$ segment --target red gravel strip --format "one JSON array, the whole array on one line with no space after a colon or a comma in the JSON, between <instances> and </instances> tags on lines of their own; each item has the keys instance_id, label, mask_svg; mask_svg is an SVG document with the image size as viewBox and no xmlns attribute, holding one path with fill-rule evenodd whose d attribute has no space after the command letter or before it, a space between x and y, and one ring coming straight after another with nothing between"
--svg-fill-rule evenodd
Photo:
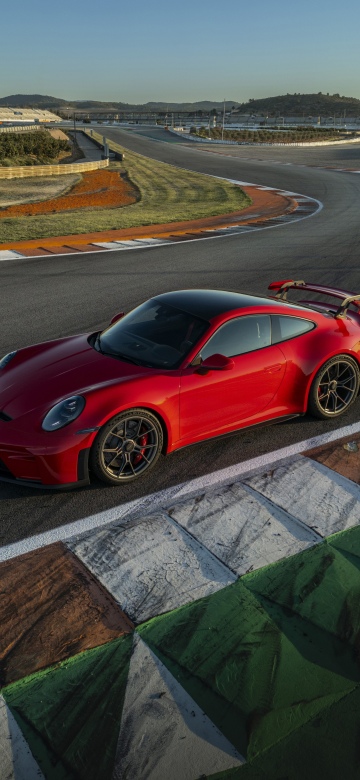
<instances>
[{"instance_id":1,"label":"red gravel strip","mask_svg":"<svg viewBox=\"0 0 360 780\"><path fill-rule=\"evenodd\" d=\"M91 233L59 236L48 238L1 244L1 250L12 249L25 253L29 250L39 247L45 249L55 247L88 245L94 242L105 241L129 240L139 237L161 237L166 238L175 233L179 235L208 227L214 228L237 224L243 225L256 223L265 219L270 219L292 211L296 208L296 202L293 198L279 194L275 191L262 190L252 186L248 187L241 187L252 198L252 205L240 211L213 217L183 222L176 222L164 224L112 230Z\"/></svg>"}]
</instances>

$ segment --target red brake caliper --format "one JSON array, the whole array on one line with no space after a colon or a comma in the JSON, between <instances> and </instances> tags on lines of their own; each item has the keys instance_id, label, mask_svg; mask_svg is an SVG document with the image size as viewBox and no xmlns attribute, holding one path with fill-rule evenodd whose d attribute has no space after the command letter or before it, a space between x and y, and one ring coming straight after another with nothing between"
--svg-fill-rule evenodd
<instances>
[{"instance_id":1,"label":"red brake caliper","mask_svg":"<svg viewBox=\"0 0 360 780\"><path fill-rule=\"evenodd\" d=\"M145 448L148 442L148 434L144 433L139 440L139 446ZM142 449L135 457L133 463L135 465L137 465L142 459L146 449Z\"/></svg>"}]
</instances>

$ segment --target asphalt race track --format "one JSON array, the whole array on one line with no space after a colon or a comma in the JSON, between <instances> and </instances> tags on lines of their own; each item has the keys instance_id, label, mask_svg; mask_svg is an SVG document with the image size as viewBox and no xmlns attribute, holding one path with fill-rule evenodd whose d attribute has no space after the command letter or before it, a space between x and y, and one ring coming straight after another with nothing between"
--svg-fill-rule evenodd
<instances>
[{"instance_id":1,"label":"asphalt race track","mask_svg":"<svg viewBox=\"0 0 360 780\"><path fill-rule=\"evenodd\" d=\"M8 261L0 263L0 355L27 344L82 332L89 332L105 326L116 311L130 308L156 293L187 287L225 288L264 294L271 279L293 277L333 285L360 292L359 256L360 234L359 206L360 176L352 171L360 170L360 144L310 148L220 147L190 146L161 129L141 129L127 131L102 127L107 136L133 150L178 166L210 174L283 189L313 197L322 202L323 208L316 216L295 223L245 234L148 249L71 256ZM61 492L42 491L0 483L1 544L5 545L79 519L213 471L357 421L360 409L360 399L340 421L322 422L306 417L287 423L260 429L248 429L229 438L215 440L180 451L163 460L157 470L134 485L108 488L96 480L86 489Z\"/></svg>"}]
</instances>

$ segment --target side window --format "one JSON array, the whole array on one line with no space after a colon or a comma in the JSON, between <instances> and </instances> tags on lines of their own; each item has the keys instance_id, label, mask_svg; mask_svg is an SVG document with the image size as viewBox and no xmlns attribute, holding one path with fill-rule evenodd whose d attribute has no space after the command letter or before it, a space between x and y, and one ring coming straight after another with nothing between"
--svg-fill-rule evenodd
<instances>
[{"instance_id":1,"label":"side window","mask_svg":"<svg viewBox=\"0 0 360 780\"><path fill-rule=\"evenodd\" d=\"M288 340L312 330L316 326L313 322L290 316L273 315L271 316L272 328L272 342L273 344Z\"/></svg>"},{"instance_id":2,"label":"side window","mask_svg":"<svg viewBox=\"0 0 360 780\"><path fill-rule=\"evenodd\" d=\"M271 338L270 317L266 315L253 316L245 316L231 320L220 327L204 346L201 351L201 356L203 360L212 355L218 353L228 357L236 356L248 352L260 349L271 344Z\"/></svg>"}]
</instances>

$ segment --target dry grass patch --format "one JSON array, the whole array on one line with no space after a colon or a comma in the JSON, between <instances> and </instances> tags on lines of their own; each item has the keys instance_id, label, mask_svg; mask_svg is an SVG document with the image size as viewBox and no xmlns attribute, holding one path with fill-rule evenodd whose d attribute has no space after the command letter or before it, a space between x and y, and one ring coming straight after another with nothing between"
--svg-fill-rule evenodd
<instances>
[{"instance_id":1,"label":"dry grass patch","mask_svg":"<svg viewBox=\"0 0 360 780\"><path fill-rule=\"evenodd\" d=\"M242 210L251 204L250 198L237 186L223 180L185 170L147 158L125 149L125 158L122 163L118 163L111 166L113 170L121 171L134 186L138 194L138 200L127 206L109 208L104 198L102 202L104 208L81 208L65 213L53 213L42 216L16 217L4 213L0 223L0 242L7 242L116 229L135 227L198 219ZM123 148L110 141L110 148L123 152Z\"/></svg>"},{"instance_id":2,"label":"dry grass patch","mask_svg":"<svg viewBox=\"0 0 360 780\"><path fill-rule=\"evenodd\" d=\"M24 178L4 180L0 179L0 209L17 204L21 204L48 200L59 196L70 190L81 178L81 174L65 174L67 175L42 177L36 178Z\"/></svg>"}]
</instances>

